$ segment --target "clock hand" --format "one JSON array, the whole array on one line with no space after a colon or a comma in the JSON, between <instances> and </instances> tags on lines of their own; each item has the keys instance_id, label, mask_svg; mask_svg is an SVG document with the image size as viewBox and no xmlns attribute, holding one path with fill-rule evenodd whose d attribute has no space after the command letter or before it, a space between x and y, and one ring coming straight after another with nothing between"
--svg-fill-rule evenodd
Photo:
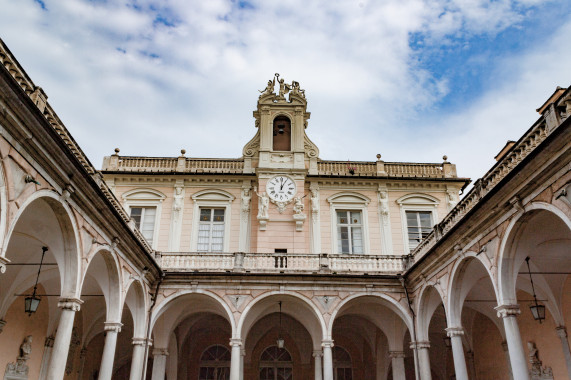
<instances>
[{"instance_id":1,"label":"clock hand","mask_svg":"<svg viewBox=\"0 0 571 380\"><path fill-rule=\"evenodd\" d=\"M283 190L284 180L285 179L281 178L281 182L280 191Z\"/></svg>"}]
</instances>

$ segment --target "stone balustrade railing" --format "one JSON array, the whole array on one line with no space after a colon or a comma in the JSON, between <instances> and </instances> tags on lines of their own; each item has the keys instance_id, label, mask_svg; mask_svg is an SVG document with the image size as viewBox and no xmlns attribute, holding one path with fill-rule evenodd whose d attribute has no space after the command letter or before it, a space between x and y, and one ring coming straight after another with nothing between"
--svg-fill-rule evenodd
<instances>
[{"instance_id":1,"label":"stone balustrade railing","mask_svg":"<svg viewBox=\"0 0 571 380\"><path fill-rule=\"evenodd\" d=\"M325 273L348 274L397 274L402 272L407 268L408 256L366 255L318 254L243 253L210 253L188 252L157 252L156 257L163 270L170 272L234 272L257 273Z\"/></svg>"}]
</instances>

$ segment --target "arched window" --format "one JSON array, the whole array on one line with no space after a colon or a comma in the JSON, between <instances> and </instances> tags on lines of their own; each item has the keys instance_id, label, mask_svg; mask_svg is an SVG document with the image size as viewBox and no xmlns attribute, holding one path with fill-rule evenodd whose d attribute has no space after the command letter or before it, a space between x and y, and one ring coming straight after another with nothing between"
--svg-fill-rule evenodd
<instances>
[{"instance_id":1,"label":"arched window","mask_svg":"<svg viewBox=\"0 0 571 380\"><path fill-rule=\"evenodd\" d=\"M283 116L279 116L274 119L273 126L273 151L291 151L291 122L287 117Z\"/></svg>"},{"instance_id":2,"label":"arched window","mask_svg":"<svg viewBox=\"0 0 571 380\"><path fill-rule=\"evenodd\" d=\"M267 347L262 354L260 360L260 380L293 380L293 366L291 356L287 350L276 346Z\"/></svg>"},{"instance_id":3,"label":"arched window","mask_svg":"<svg viewBox=\"0 0 571 380\"><path fill-rule=\"evenodd\" d=\"M231 355L229 350L225 347L221 345L213 345L204 351L200 359L199 380L229 380L230 376L230 365Z\"/></svg>"},{"instance_id":4,"label":"arched window","mask_svg":"<svg viewBox=\"0 0 571 380\"><path fill-rule=\"evenodd\" d=\"M334 380L352 380L352 367L351 358L349 354L346 350L336 345L333 349Z\"/></svg>"}]
</instances>

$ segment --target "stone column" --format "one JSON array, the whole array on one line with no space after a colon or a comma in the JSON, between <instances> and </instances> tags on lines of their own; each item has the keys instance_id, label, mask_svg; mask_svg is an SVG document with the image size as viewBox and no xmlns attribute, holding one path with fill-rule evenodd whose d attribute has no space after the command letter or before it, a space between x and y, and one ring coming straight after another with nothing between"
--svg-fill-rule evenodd
<instances>
[{"instance_id":1,"label":"stone column","mask_svg":"<svg viewBox=\"0 0 571 380\"><path fill-rule=\"evenodd\" d=\"M564 326L558 326L557 328L556 326L556 331L561 340L563 353L565 358L568 375L568 376L571 380L571 352L567 334L566 327Z\"/></svg>"},{"instance_id":2,"label":"stone column","mask_svg":"<svg viewBox=\"0 0 571 380\"><path fill-rule=\"evenodd\" d=\"M333 364L332 349L334 345L333 340L322 340L323 354L323 380L334 380L333 373Z\"/></svg>"},{"instance_id":3,"label":"stone column","mask_svg":"<svg viewBox=\"0 0 571 380\"><path fill-rule=\"evenodd\" d=\"M497 315L503 319L504 326L509 353L512 372L514 379L521 380L530 380L526 358L517 321L517 315L521 313L519 305L501 305L496 307Z\"/></svg>"},{"instance_id":4,"label":"stone column","mask_svg":"<svg viewBox=\"0 0 571 380\"><path fill-rule=\"evenodd\" d=\"M468 375L462 340L462 335L465 333L461 327L446 327L447 336L451 338L451 342L453 357L455 371L455 375L457 380L469 380Z\"/></svg>"},{"instance_id":5,"label":"stone column","mask_svg":"<svg viewBox=\"0 0 571 380\"><path fill-rule=\"evenodd\" d=\"M104 325L105 336L105 340L103 352L100 367L99 376L99 380L111 380L112 375L113 371L113 365L115 353L117 338L118 333L121 331L122 324L119 322L105 322Z\"/></svg>"},{"instance_id":6,"label":"stone column","mask_svg":"<svg viewBox=\"0 0 571 380\"><path fill-rule=\"evenodd\" d=\"M241 339L236 339L232 338L234 339L230 339L231 353L230 379L231 380L240 380L240 368L241 346L242 344Z\"/></svg>"},{"instance_id":7,"label":"stone column","mask_svg":"<svg viewBox=\"0 0 571 380\"><path fill-rule=\"evenodd\" d=\"M44 349L42 357L42 360L40 368L39 377L37 377L41 380L45 379L47 375L47 371L52 352L52 350L54 342L54 337L52 336L48 336L45 340Z\"/></svg>"},{"instance_id":8,"label":"stone column","mask_svg":"<svg viewBox=\"0 0 571 380\"><path fill-rule=\"evenodd\" d=\"M411 349L416 350L419 362L418 365L420 380L431 380L430 358L429 355L430 341L419 341L417 342L411 342Z\"/></svg>"},{"instance_id":9,"label":"stone column","mask_svg":"<svg viewBox=\"0 0 571 380\"><path fill-rule=\"evenodd\" d=\"M393 380L406 380L405 371L405 366L404 362L405 354L403 351L390 351L389 356L391 359L392 368Z\"/></svg>"},{"instance_id":10,"label":"stone column","mask_svg":"<svg viewBox=\"0 0 571 380\"><path fill-rule=\"evenodd\" d=\"M246 353L245 349L241 349L240 362L240 380L243 380L244 378L244 360Z\"/></svg>"},{"instance_id":11,"label":"stone column","mask_svg":"<svg viewBox=\"0 0 571 380\"><path fill-rule=\"evenodd\" d=\"M143 367L145 364L145 345L148 344L147 339L143 338L135 338L135 336L132 340L133 348L132 360L131 364L130 375L129 380L141 380L142 376Z\"/></svg>"},{"instance_id":12,"label":"stone column","mask_svg":"<svg viewBox=\"0 0 571 380\"><path fill-rule=\"evenodd\" d=\"M153 355L153 361L152 380L164 380L166 372L166 366L167 356L170 354L166 348L155 348L152 353Z\"/></svg>"},{"instance_id":13,"label":"stone column","mask_svg":"<svg viewBox=\"0 0 571 380\"><path fill-rule=\"evenodd\" d=\"M509 375L509 379L512 380L513 380L513 376L511 368L510 358L508 349L508 345L507 342L504 341L500 344L502 344L502 348L504 352L507 364Z\"/></svg>"},{"instance_id":14,"label":"stone column","mask_svg":"<svg viewBox=\"0 0 571 380\"><path fill-rule=\"evenodd\" d=\"M470 377L471 380L476 380L476 373L474 357L474 352L469 350L466 354L468 369Z\"/></svg>"},{"instance_id":15,"label":"stone column","mask_svg":"<svg viewBox=\"0 0 571 380\"><path fill-rule=\"evenodd\" d=\"M83 378L83 373L85 365L85 360L87 355L87 351L86 347L83 347L80 352L80 363L78 373L77 380L82 380Z\"/></svg>"},{"instance_id":16,"label":"stone column","mask_svg":"<svg viewBox=\"0 0 571 380\"><path fill-rule=\"evenodd\" d=\"M81 304L84 302L79 299L73 298L59 298L58 307L62 309L61 312L59 322L46 377L49 380L60 380L64 378L65 369L70 345L75 313L80 310Z\"/></svg>"},{"instance_id":17,"label":"stone column","mask_svg":"<svg viewBox=\"0 0 571 380\"><path fill-rule=\"evenodd\" d=\"M315 350L317 351L313 351L314 363L315 368L314 375L315 373L314 379L317 380L323 380L322 369L322 361L321 359L323 355L322 351Z\"/></svg>"}]
</instances>

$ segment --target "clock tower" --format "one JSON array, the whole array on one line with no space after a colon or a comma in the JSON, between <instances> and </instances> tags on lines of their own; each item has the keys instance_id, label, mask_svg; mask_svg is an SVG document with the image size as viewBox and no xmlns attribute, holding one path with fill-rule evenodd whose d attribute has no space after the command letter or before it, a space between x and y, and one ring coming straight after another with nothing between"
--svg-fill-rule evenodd
<instances>
[{"instance_id":1,"label":"clock tower","mask_svg":"<svg viewBox=\"0 0 571 380\"><path fill-rule=\"evenodd\" d=\"M255 202L252 208L252 229L251 250L255 252L269 252L306 253L310 251L309 230L306 220L308 216L306 212L309 204L309 185L305 183L307 174L317 174L318 149L305 133L310 114L307 110L305 92L296 81L288 83L276 73L259 96L257 107L253 114L257 131L256 136L243 148L244 164L244 172L255 173L257 177L254 186L254 192L258 197L257 215Z\"/></svg>"}]
</instances>

